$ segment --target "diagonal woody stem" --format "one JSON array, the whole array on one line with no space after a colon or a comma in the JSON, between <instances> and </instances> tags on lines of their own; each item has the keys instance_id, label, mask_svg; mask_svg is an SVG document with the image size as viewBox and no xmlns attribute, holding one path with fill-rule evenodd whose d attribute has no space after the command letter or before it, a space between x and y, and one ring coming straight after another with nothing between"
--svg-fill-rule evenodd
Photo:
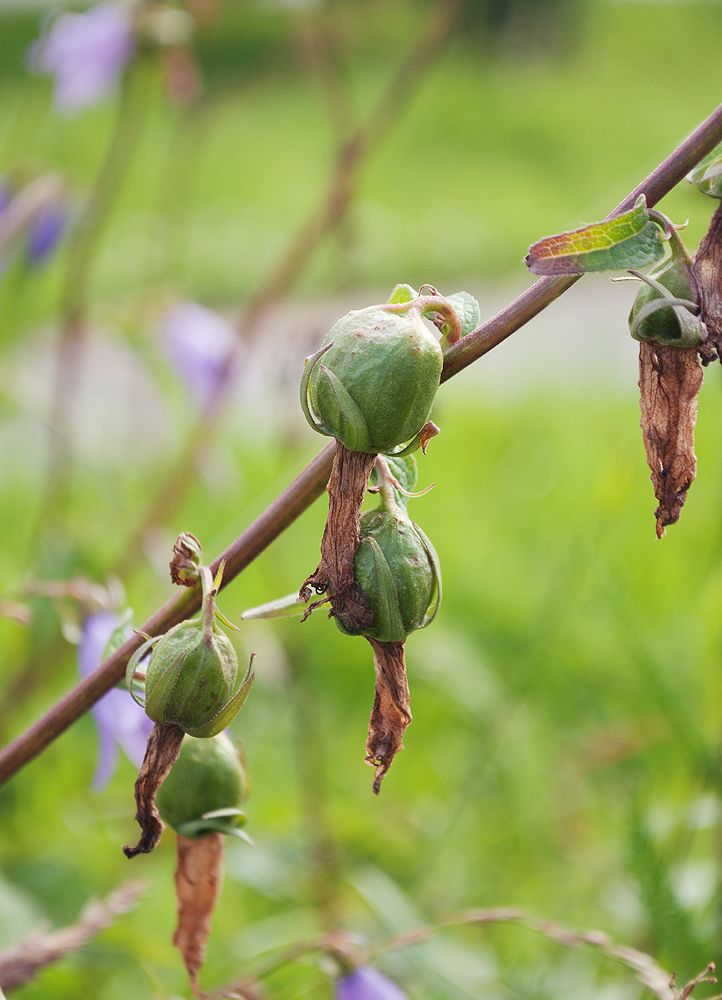
<instances>
[{"instance_id":1,"label":"diagonal woody stem","mask_svg":"<svg viewBox=\"0 0 722 1000\"><path fill-rule=\"evenodd\" d=\"M27 730L0 753L0 784L4 783L74 722L123 677L128 660L142 640L136 635ZM331 470L334 448L332 444L327 446L277 499L211 565L215 574L222 558L227 559L223 586L230 582L323 493ZM577 281L577 277L558 279L543 278L496 315L445 352L442 381L446 381L495 347L545 308ZM708 153L722 141L722 110L721 106L618 206L615 212L623 211L632 205L639 193L646 193L649 207L657 203ZM200 606L200 594L193 590L177 595L156 612L141 628L151 636L161 634L178 622L194 614Z\"/></svg>"}]
</instances>

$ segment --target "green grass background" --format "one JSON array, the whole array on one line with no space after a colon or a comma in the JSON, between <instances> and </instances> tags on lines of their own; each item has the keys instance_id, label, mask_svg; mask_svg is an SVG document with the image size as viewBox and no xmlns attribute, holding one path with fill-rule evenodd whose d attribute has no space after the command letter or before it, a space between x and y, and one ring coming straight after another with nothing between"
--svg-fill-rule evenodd
<instances>
[{"instance_id":1,"label":"green grass background","mask_svg":"<svg viewBox=\"0 0 722 1000\"><path fill-rule=\"evenodd\" d=\"M411 510L438 549L444 576L444 602L435 624L407 643L414 722L378 800L362 759L374 677L367 643L341 636L326 618L248 625L237 638L240 653L258 652L255 691L231 729L243 739L253 782L248 826L258 848L228 844L226 882L216 915L203 982L211 986L239 976L269 950L332 924L372 941L466 907L515 906L570 926L602 928L619 941L648 951L683 982L720 955L720 677L722 394L718 370L709 369L701 398L697 445L700 472L680 522L657 543L635 399L567 380L489 401L466 375L440 390L435 418L444 431L421 462L421 483L438 485ZM403 120L365 167L352 213L352 252L344 254L332 239L314 258L295 293L308 302L349 289L431 281L440 287L518 280L530 241L602 217L720 102L722 6L715 3L600 3L581 7L563 49L513 51L483 32L466 31L433 66ZM113 441L103 460L77 459L71 508L50 576L82 571L102 581L180 444L190 416L155 347L153 322L161 296L171 293L232 311L252 293L323 190L334 149L321 96L294 54L287 12L240 2L228 6L224 28L199 35L198 48L209 83L208 99L194 117L167 106L156 69L143 80L141 143L93 271L92 316L119 350L133 352L162 401L163 433L139 455ZM122 1000L188 996L180 960L172 947L174 839L168 832L154 855L128 863L119 849L134 837L133 768L125 759L102 795L89 792L96 743L92 720L86 717L0 791L0 947L41 922L72 923L85 902L133 876L149 880L144 903L92 943L13 995L25 998ZM645 995L629 973L590 951L569 951L518 928L446 931L434 943L388 956L380 965L416 999L630 1000ZM39 566L35 541L46 439L31 398L19 397L14 376L53 335L63 255L40 272L7 271L0 292L4 361L0 495L4 591L11 597ZM58 169L79 198L94 176L113 117L113 100L69 120L51 113L49 82L25 75L22 53L39 28L37 13L0 13L0 165L8 176ZM194 476L182 513L165 529L194 531L213 555L232 540L315 454L321 441L295 422L248 435L241 404L229 416L211 456L226 476ZM3 705L4 737L16 735L75 681L74 649L57 643L58 615L47 601L37 600L32 631L0 619L0 654L5 692L26 662L39 664L28 695ZM367 110L419 25L422 7L396 2L340 5L354 101ZM292 591L315 566L325 511L320 501L223 593L222 610L233 621L244 608ZM268 979L269 998L331 997L327 971L311 960L284 969ZM125 582L139 622L167 598L170 587L149 561ZM703 234L713 203L682 185L663 205L677 222L690 216L689 245ZM319 842L333 844L333 877L318 874Z\"/></svg>"}]
</instances>

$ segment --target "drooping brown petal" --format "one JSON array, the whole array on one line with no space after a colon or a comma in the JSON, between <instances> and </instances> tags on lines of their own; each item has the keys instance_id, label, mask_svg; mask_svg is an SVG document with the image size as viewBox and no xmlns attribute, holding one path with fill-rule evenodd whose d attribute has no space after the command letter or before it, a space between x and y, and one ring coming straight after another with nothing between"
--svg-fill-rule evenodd
<instances>
[{"instance_id":1,"label":"drooping brown petal","mask_svg":"<svg viewBox=\"0 0 722 1000\"><path fill-rule=\"evenodd\" d=\"M210 934L212 915L223 883L223 834L215 832L193 840L177 835L177 864L175 876L178 922L173 938L173 943L182 956L189 975L192 989L196 996L201 996L199 974L205 959L208 938Z\"/></svg>"},{"instance_id":2,"label":"drooping brown petal","mask_svg":"<svg viewBox=\"0 0 722 1000\"><path fill-rule=\"evenodd\" d=\"M409 691L406 673L404 642L381 642L367 638L373 649L376 680L374 702L370 720L366 748L366 763L376 768L373 788L374 794L379 794L381 782L390 768L396 753L403 748L403 737L405 729L412 721Z\"/></svg>"},{"instance_id":3,"label":"drooping brown petal","mask_svg":"<svg viewBox=\"0 0 722 1000\"><path fill-rule=\"evenodd\" d=\"M657 537L662 537L665 527L678 520L690 486L696 476L696 458L694 450L694 429L696 422L698 403L697 399L703 380L703 373L698 358L696 348L684 349L660 345L652 341L640 343L640 394L641 424L645 449L655 495L660 504L655 512Z\"/></svg>"},{"instance_id":4,"label":"drooping brown petal","mask_svg":"<svg viewBox=\"0 0 722 1000\"><path fill-rule=\"evenodd\" d=\"M156 794L179 755L184 733L180 727L173 725L165 725L156 723L149 737L145 755L135 786L135 795L137 807L136 818L142 830L141 839L135 847L123 846L126 857L131 858L141 853L150 853L157 844L164 827L155 803Z\"/></svg>"},{"instance_id":5,"label":"drooping brown petal","mask_svg":"<svg viewBox=\"0 0 722 1000\"><path fill-rule=\"evenodd\" d=\"M701 347L704 356L706 350L705 363L716 355L722 360L722 203L713 214L708 232L702 241L694 257L693 270L699 294L700 317L707 329L707 339Z\"/></svg>"},{"instance_id":6,"label":"drooping brown petal","mask_svg":"<svg viewBox=\"0 0 722 1000\"><path fill-rule=\"evenodd\" d=\"M106 927L113 923L116 917L128 911L136 905L146 886L144 882L134 881L122 886L102 900L91 901L84 909L77 923L51 932L35 931L0 952L0 990L12 990L32 980L42 969L81 947Z\"/></svg>"},{"instance_id":7,"label":"drooping brown petal","mask_svg":"<svg viewBox=\"0 0 722 1000\"><path fill-rule=\"evenodd\" d=\"M321 562L313 574L304 582L299 595L304 602L309 600L314 593L328 593L332 608L332 614L350 629L357 630L372 624L373 616L365 596L356 582L354 574L354 560L359 541L359 523L361 507L376 455L351 451L337 441L333 467L328 485L329 508L321 545ZM320 601L312 604L307 613L324 603Z\"/></svg>"}]
</instances>

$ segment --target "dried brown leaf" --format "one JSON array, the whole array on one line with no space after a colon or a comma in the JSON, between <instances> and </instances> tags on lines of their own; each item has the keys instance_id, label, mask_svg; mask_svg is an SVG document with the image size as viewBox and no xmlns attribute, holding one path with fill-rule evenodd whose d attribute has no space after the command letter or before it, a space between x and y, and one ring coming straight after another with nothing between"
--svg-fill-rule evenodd
<instances>
[{"instance_id":1,"label":"dried brown leaf","mask_svg":"<svg viewBox=\"0 0 722 1000\"><path fill-rule=\"evenodd\" d=\"M366 748L366 762L376 768L373 789L375 794L379 794L381 782L390 768L396 753L403 748L403 736L406 728L412 720L403 642L381 642L367 638L373 648L376 679L374 702L370 720Z\"/></svg>"},{"instance_id":2,"label":"dried brown leaf","mask_svg":"<svg viewBox=\"0 0 722 1000\"><path fill-rule=\"evenodd\" d=\"M693 271L699 295L700 317L707 330L707 339L700 348L705 363L714 358L715 352L722 361L722 203L714 213L707 233L694 256Z\"/></svg>"},{"instance_id":3,"label":"dried brown leaf","mask_svg":"<svg viewBox=\"0 0 722 1000\"><path fill-rule=\"evenodd\" d=\"M641 424L645 449L655 495L660 504L655 512L657 537L661 537L665 528L678 520L690 486L696 476L696 458L694 450L694 433L698 404L697 398L703 381L703 374L695 348L683 349L660 345L652 341L640 343L640 394Z\"/></svg>"},{"instance_id":4,"label":"dried brown leaf","mask_svg":"<svg viewBox=\"0 0 722 1000\"><path fill-rule=\"evenodd\" d=\"M304 602L309 601L313 593L328 593L333 615L351 630L359 630L372 624L373 618L365 595L354 578L354 560L360 533L360 513L369 478L377 455L351 451L337 441L333 467L328 485L329 507L321 545L321 562L313 574L304 582L299 595ZM313 603L306 613L326 602L324 600Z\"/></svg>"},{"instance_id":5,"label":"dried brown leaf","mask_svg":"<svg viewBox=\"0 0 722 1000\"><path fill-rule=\"evenodd\" d=\"M40 970L79 948L113 922L116 917L126 912L136 905L145 888L145 882L133 881L122 886L102 900L91 901L84 909L77 924L48 933L36 931L0 952L0 990L12 990L33 979Z\"/></svg>"},{"instance_id":6,"label":"dried brown leaf","mask_svg":"<svg viewBox=\"0 0 722 1000\"><path fill-rule=\"evenodd\" d=\"M223 834L212 833L196 839L189 839L177 835L177 864L175 875L178 921L173 937L173 943L180 952L189 975L192 989L197 996L201 996L199 974L205 959L208 938L210 933L212 915L222 886L223 876Z\"/></svg>"},{"instance_id":7,"label":"dried brown leaf","mask_svg":"<svg viewBox=\"0 0 722 1000\"><path fill-rule=\"evenodd\" d=\"M157 844L164 827L155 803L156 794L179 755L184 734L180 726L156 724L150 734L144 759L135 786L135 795L137 807L136 818L142 830L141 839L135 847L124 846L123 851L129 859L140 853L150 853Z\"/></svg>"}]
</instances>

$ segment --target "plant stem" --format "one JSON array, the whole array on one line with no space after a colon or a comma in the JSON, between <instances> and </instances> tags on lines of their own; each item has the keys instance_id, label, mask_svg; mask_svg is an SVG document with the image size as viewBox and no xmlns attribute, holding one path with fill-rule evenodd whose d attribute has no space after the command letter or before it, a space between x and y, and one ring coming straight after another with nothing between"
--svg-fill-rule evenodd
<instances>
[{"instance_id":1,"label":"plant stem","mask_svg":"<svg viewBox=\"0 0 722 1000\"><path fill-rule=\"evenodd\" d=\"M0 786L83 714L122 677L129 658L143 640L135 636L12 743L0 753ZM330 473L335 445L330 443L301 473L287 489L211 565L215 574L222 558L227 559L223 586L228 584L323 493ZM446 381L508 337L572 285L577 278L545 279L539 281L499 313L446 352L442 380ZM709 152L722 140L722 110L721 106L659 167L623 201L617 210L627 209L641 192L647 192L649 205L655 204ZM153 615L141 628L151 635L159 635L200 608L200 593L194 590L175 596Z\"/></svg>"},{"instance_id":2,"label":"plant stem","mask_svg":"<svg viewBox=\"0 0 722 1000\"><path fill-rule=\"evenodd\" d=\"M67 267L60 305L61 323L57 348L55 382L51 407L49 450L45 495L41 507L38 532L44 538L52 537L62 519L68 501L71 473L71 440L70 427L73 404L78 392L87 332L87 307L92 267L102 235L128 170L140 131L139 100L144 75L142 65L136 64L125 77L114 124L98 174L68 247Z\"/></svg>"},{"instance_id":3,"label":"plant stem","mask_svg":"<svg viewBox=\"0 0 722 1000\"><path fill-rule=\"evenodd\" d=\"M582 275L559 277L542 277L508 306L444 352L444 367L441 378L442 382L455 375L502 342L576 283ZM718 145L722 137L722 104L676 150L643 181L606 217L610 218L631 209L640 194L646 194L648 208L654 206L680 182L694 166Z\"/></svg>"}]
</instances>

